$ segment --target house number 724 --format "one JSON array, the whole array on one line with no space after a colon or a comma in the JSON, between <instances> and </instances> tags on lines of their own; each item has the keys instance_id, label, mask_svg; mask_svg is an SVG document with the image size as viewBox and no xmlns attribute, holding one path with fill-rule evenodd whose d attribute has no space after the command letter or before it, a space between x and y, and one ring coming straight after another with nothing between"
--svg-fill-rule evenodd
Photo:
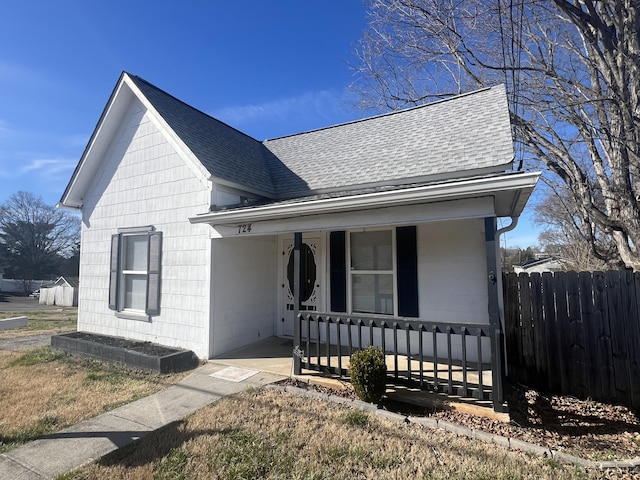
<instances>
[{"instance_id":1,"label":"house number 724","mask_svg":"<svg viewBox=\"0 0 640 480\"><path fill-rule=\"evenodd\" d=\"M238 225L238 234L247 233L251 232L252 228L252 224L240 224L242 225Z\"/></svg>"}]
</instances>

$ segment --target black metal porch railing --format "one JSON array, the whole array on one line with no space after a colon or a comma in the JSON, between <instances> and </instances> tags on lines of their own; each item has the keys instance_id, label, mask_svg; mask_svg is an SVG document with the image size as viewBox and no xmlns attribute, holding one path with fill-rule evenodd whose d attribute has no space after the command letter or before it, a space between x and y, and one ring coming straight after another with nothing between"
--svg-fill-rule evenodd
<instances>
[{"instance_id":1,"label":"black metal porch railing","mask_svg":"<svg viewBox=\"0 0 640 480\"><path fill-rule=\"evenodd\" d=\"M299 312L297 330L301 337L293 356L299 357L302 368L336 375L348 378L348 362L353 352L369 345L381 347L387 359L390 383L482 400L492 400L495 411L502 411L503 398L502 387L502 369L498 353L502 348L502 333L491 329L490 325L443 323L383 316L350 315L335 313Z\"/></svg>"}]
</instances>

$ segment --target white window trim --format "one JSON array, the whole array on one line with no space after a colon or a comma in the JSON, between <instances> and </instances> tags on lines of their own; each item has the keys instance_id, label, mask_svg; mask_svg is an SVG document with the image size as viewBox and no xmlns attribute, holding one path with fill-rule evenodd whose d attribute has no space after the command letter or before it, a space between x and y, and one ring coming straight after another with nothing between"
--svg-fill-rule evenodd
<instances>
[{"instance_id":1,"label":"white window trim","mask_svg":"<svg viewBox=\"0 0 640 480\"><path fill-rule=\"evenodd\" d=\"M397 273L396 228L374 228L372 229L355 229L346 231L346 260L348 275L348 279L346 287L347 292L347 310L349 314L380 315L398 317ZM353 310L352 286L353 280L352 278L354 274L392 274L393 304L393 314L362 312L357 312ZM392 270L354 270L351 266L351 233L373 232L375 231L387 231L391 232L392 264Z\"/></svg>"},{"instance_id":2,"label":"white window trim","mask_svg":"<svg viewBox=\"0 0 640 480\"><path fill-rule=\"evenodd\" d=\"M143 310L124 307L125 301L125 278L129 275L144 275L147 281L145 297L145 304L148 305L149 280L150 270L123 270L122 267L126 253L126 248L124 248L124 237L147 236L147 253L146 264L149 266L151 252L149 243L150 235L156 229L152 226L145 226L143 227L121 228L117 230L118 242L118 256L116 306L114 310L116 317L135 320L151 321L152 316L147 313L146 306Z\"/></svg>"}]
</instances>

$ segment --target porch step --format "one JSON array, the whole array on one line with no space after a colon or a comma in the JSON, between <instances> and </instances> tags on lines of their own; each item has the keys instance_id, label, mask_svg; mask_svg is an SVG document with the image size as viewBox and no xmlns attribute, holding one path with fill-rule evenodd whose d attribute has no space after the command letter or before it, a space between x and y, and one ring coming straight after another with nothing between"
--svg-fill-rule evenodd
<instances>
[{"instance_id":1,"label":"porch step","mask_svg":"<svg viewBox=\"0 0 640 480\"><path fill-rule=\"evenodd\" d=\"M434 410L446 408L455 410L459 412L488 418L506 423L510 422L510 418L508 413L500 413L493 410L492 402L488 401L481 401L474 398L453 398L448 395L401 387L396 387L387 390L386 396L391 400L418 406Z\"/></svg>"}]
</instances>

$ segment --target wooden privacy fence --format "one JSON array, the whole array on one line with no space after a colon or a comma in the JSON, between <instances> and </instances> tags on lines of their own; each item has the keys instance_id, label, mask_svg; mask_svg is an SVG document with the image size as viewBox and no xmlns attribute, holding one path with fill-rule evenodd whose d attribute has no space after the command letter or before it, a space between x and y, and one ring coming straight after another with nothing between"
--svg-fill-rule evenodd
<instances>
[{"instance_id":1,"label":"wooden privacy fence","mask_svg":"<svg viewBox=\"0 0 640 480\"><path fill-rule=\"evenodd\" d=\"M563 272L536 274L504 274L505 335L508 375L509 379L543 391L620 404L640 408L640 273L623 270L602 272Z\"/></svg>"}]
</instances>

